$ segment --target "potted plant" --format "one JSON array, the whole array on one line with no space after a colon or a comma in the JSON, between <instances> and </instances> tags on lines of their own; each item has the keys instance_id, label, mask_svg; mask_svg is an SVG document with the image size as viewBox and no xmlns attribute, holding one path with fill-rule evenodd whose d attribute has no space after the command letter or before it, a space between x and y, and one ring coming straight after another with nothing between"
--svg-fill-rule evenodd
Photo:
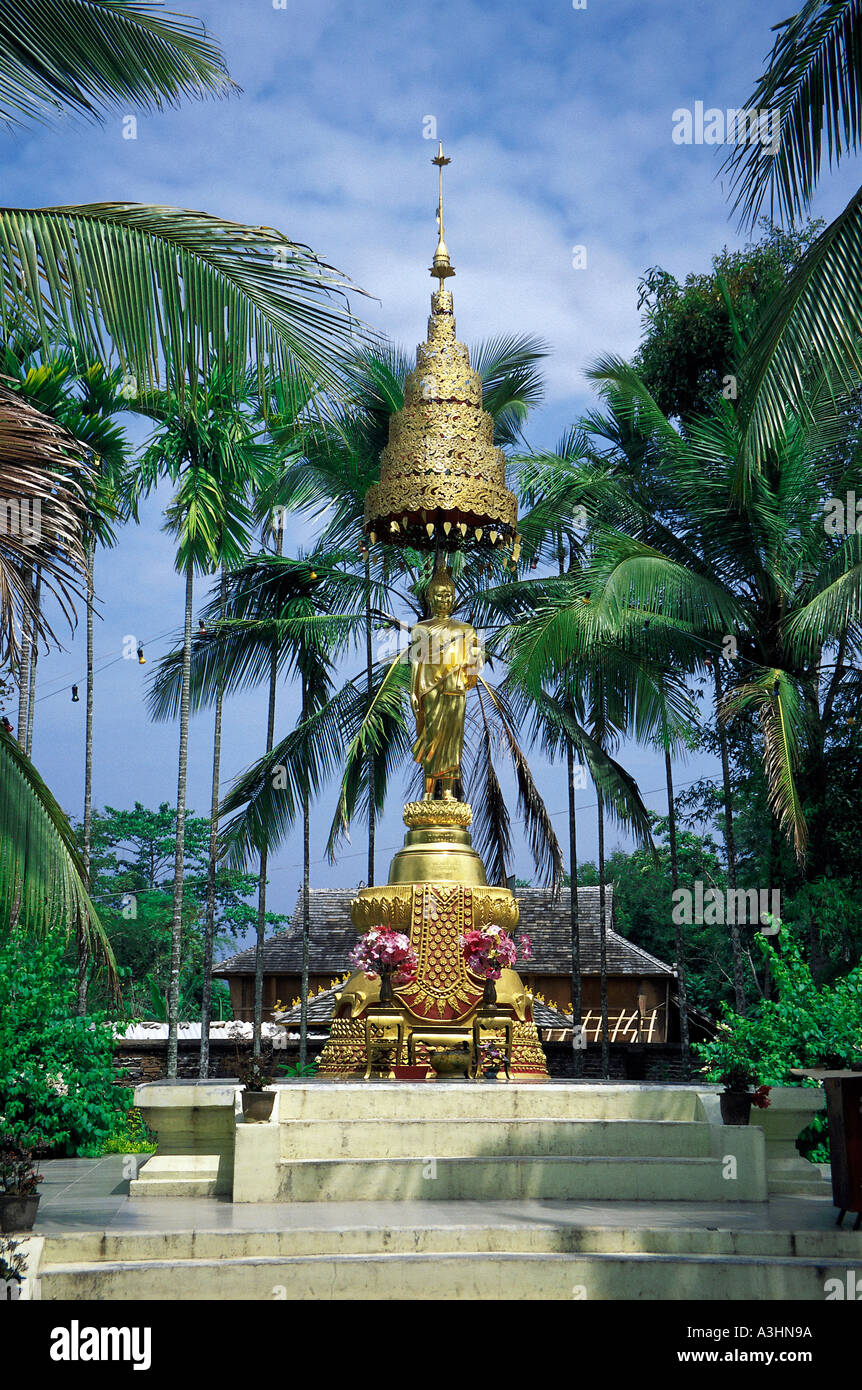
<instances>
[{"instance_id":1,"label":"potted plant","mask_svg":"<svg viewBox=\"0 0 862 1390\"><path fill-rule=\"evenodd\" d=\"M761 1085L752 1090L756 1079L748 1066L738 1064L733 1066L719 1078L725 1088L720 1097L720 1109L724 1125L745 1126L749 1124L753 1104L762 1110L770 1106L768 1086Z\"/></svg>"},{"instance_id":2,"label":"potted plant","mask_svg":"<svg viewBox=\"0 0 862 1390\"><path fill-rule=\"evenodd\" d=\"M497 1043L491 1040L487 1040L480 1043L480 1060L477 1074L488 1080L494 1080L498 1078L500 1069L504 1061L503 1051Z\"/></svg>"},{"instance_id":3,"label":"potted plant","mask_svg":"<svg viewBox=\"0 0 862 1390\"><path fill-rule=\"evenodd\" d=\"M43 1177L37 1171L30 1150L17 1143L7 1140L0 1149L0 1232L22 1232L31 1230L35 1222L40 1198L36 1190Z\"/></svg>"},{"instance_id":4,"label":"potted plant","mask_svg":"<svg viewBox=\"0 0 862 1390\"><path fill-rule=\"evenodd\" d=\"M274 1079L268 1070L264 1067L259 1059L253 1058L242 1065L241 1072L242 1087L241 1100L244 1119L248 1122L257 1123L266 1122L271 1118L275 1097L275 1092L266 1088L271 1086Z\"/></svg>"},{"instance_id":5,"label":"potted plant","mask_svg":"<svg viewBox=\"0 0 862 1390\"><path fill-rule=\"evenodd\" d=\"M511 969L519 958L525 961L532 956L532 945L529 936L522 935L517 945L512 937L497 924L489 924L480 929L473 930L459 937L459 944L469 970L485 980L482 1004L482 1010L492 1011L496 1004L496 982L501 976L503 969Z\"/></svg>"},{"instance_id":6,"label":"potted plant","mask_svg":"<svg viewBox=\"0 0 862 1390\"><path fill-rule=\"evenodd\" d=\"M380 978L379 1007L395 1009L396 1004L392 985L402 986L414 980L418 964L418 960L406 934L397 932L383 924L372 927L360 938L349 957L352 964L370 979Z\"/></svg>"},{"instance_id":7,"label":"potted plant","mask_svg":"<svg viewBox=\"0 0 862 1390\"><path fill-rule=\"evenodd\" d=\"M728 1013L717 1026L716 1036L707 1044L696 1045L694 1050L699 1053L704 1062L703 1072L708 1081L719 1082L724 1088L720 1098L720 1106L723 1123L727 1125L749 1125L752 1105L765 1110L769 1105L769 1086L757 1085L757 1077L752 1062L752 1039L734 1015Z\"/></svg>"}]
</instances>

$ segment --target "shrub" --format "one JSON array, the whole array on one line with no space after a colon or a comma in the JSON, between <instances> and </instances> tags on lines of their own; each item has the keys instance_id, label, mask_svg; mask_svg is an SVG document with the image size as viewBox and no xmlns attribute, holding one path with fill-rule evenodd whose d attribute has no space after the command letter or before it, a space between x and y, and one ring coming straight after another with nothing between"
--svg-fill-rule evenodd
<instances>
[{"instance_id":1,"label":"shrub","mask_svg":"<svg viewBox=\"0 0 862 1390\"><path fill-rule=\"evenodd\" d=\"M55 938L35 940L19 934L0 943L0 1120L5 1135L43 1151L98 1155L117 1122L117 1116L129 1109L131 1090L115 1085L112 1026L104 1014L91 1014L83 1018L76 1016L76 979L72 968L63 960L65 941Z\"/></svg>"},{"instance_id":2,"label":"shrub","mask_svg":"<svg viewBox=\"0 0 862 1390\"><path fill-rule=\"evenodd\" d=\"M744 1017L724 1005L717 1039L693 1048L704 1063L704 1072L709 1080L722 1080L731 1067L737 1065L761 1082L772 1086L799 1083L791 1069L824 1066L843 1066L862 1060L862 966L829 985L817 986L798 948L783 927L777 937L780 952L762 935L756 940L772 975L778 998L758 1001Z\"/></svg>"},{"instance_id":3,"label":"shrub","mask_svg":"<svg viewBox=\"0 0 862 1390\"><path fill-rule=\"evenodd\" d=\"M140 1110L133 1106L127 1112L117 1115L114 1129L102 1146L101 1152L105 1154L154 1153L157 1149L157 1143L154 1135L145 1122Z\"/></svg>"}]
</instances>

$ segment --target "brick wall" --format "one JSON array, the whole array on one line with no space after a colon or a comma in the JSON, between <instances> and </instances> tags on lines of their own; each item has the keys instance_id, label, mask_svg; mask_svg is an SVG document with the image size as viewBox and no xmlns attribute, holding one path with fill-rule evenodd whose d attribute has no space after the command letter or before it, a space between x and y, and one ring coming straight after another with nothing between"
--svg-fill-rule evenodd
<instances>
[{"instance_id":1,"label":"brick wall","mask_svg":"<svg viewBox=\"0 0 862 1390\"><path fill-rule=\"evenodd\" d=\"M642 1079L654 1083L672 1084L685 1080L678 1044L653 1044L643 1050L644 1072L642 1077L637 1076L637 1055L620 1046L611 1046L611 1079L621 1081ZM166 1073L166 1040L123 1042L114 1052L122 1083L132 1085L163 1079ZM237 1076L237 1052L242 1062L251 1057L251 1041L210 1040L210 1078L232 1078ZM545 1049L550 1075L557 1077L573 1076L573 1053L570 1043L545 1043ZM182 1079L196 1079L199 1068L199 1041L178 1041L178 1076ZM601 1077L601 1047L591 1044L583 1054L585 1063L584 1075L589 1079ZM274 1065L295 1065L298 1061L298 1041L274 1053ZM324 1040L312 1038L308 1043L308 1057L311 1061L321 1052Z\"/></svg>"}]
</instances>

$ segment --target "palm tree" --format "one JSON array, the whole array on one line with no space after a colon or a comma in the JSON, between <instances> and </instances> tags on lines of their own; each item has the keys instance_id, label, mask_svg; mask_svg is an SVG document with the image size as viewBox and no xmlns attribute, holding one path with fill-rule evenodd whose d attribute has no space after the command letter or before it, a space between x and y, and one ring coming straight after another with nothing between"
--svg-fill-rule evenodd
<instances>
[{"instance_id":1,"label":"palm tree","mask_svg":"<svg viewBox=\"0 0 862 1390\"><path fill-rule=\"evenodd\" d=\"M151 393L140 398L139 409L160 422L140 459L140 490L145 493L165 474L179 486L167 513L166 530L178 539L177 569L186 575L177 797L177 828L173 900L171 969L168 1006L169 1022L167 1057L168 1076L176 1075L179 977L182 945L185 829L193 607L195 570L205 573L239 563L245 554L251 517L245 500L259 460L266 457L266 446L260 443L258 425L241 407L248 403L251 385L247 382L245 403L236 396L234 381L213 373L206 386L194 399L170 393ZM220 744L217 736L214 743L214 782L218 777Z\"/></svg>"},{"instance_id":2,"label":"palm tree","mask_svg":"<svg viewBox=\"0 0 862 1390\"><path fill-rule=\"evenodd\" d=\"M59 337L84 345L97 359L108 361L107 342L117 350L130 393L158 384L160 358L169 390L194 392L214 367L241 381L250 364L257 362L261 390L267 366L287 379L309 378L331 387L341 376L336 360L353 321L348 311L332 297L346 289L345 281L307 249L271 228L249 228L200 213L124 202L37 209L0 209L0 324L5 332L11 319L30 323L49 351ZM73 0L47 11L40 0L12 0L0 22L0 111L12 124L73 109L96 117L104 106L136 104L147 111L194 96L224 95L235 89L219 50L193 20L147 12L129 0Z\"/></svg>"},{"instance_id":3,"label":"palm tree","mask_svg":"<svg viewBox=\"0 0 862 1390\"><path fill-rule=\"evenodd\" d=\"M94 565L96 543L113 544L112 524L121 511L128 442L113 417L129 407L120 393L120 373L106 371L101 363L90 361L80 347L63 348L46 358L36 335L22 327L5 344L2 366L8 379L16 381L20 394L54 418L85 447L89 465L84 545L86 553L87 666L86 689L84 811L81 858L89 885L92 808ZM35 681L38 644L28 640L26 653L22 655L20 683L19 728L25 730L24 752L31 755L35 704ZM78 932L78 1012L85 1015L89 953L86 933ZM39 604L41 580L37 573L35 603ZM27 627L25 639L32 635Z\"/></svg>"},{"instance_id":4,"label":"palm tree","mask_svg":"<svg viewBox=\"0 0 862 1390\"><path fill-rule=\"evenodd\" d=\"M778 35L746 110L779 114L774 130L736 143L724 164L735 208L744 223L755 223L768 199L769 212L794 219L807 211L820 179L825 144L829 167L859 152L862 131L862 5L859 0L805 0L796 14L775 27ZM862 376L858 326L862 309L862 187L816 241L769 308L743 359L740 392L742 429L738 486L747 490L767 448L781 438L788 412L805 419L810 411L808 396L812 383L825 376L834 387L856 388Z\"/></svg>"},{"instance_id":5,"label":"palm tree","mask_svg":"<svg viewBox=\"0 0 862 1390\"><path fill-rule=\"evenodd\" d=\"M83 448L54 421L0 383L0 495L16 501L19 513L10 526L9 502L0 541L0 664L17 662L20 654L20 631L28 626L38 639L56 640L44 607L38 606L26 572L37 563L46 590L58 603L62 614L72 622L86 562L81 537L86 506L83 482L87 473ZM14 929L22 921L30 930L47 930L58 925L83 931L112 970L113 957L86 888L86 878L70 824L21 747L19 740L0 730L0 917Z\"/></svg>"},{"instance_id":6,"label":"palm tree","mask_svg":"<svg viewBox=\"0 0 862 1390\"><path fill-rule=\"evenodd\" d=\"M270 693L270 722L274 727L273 676L298 674L307 721L330 693L329 661L341 652L361 624L364 599L362 579L343 573L316 557L313 571L308 561L265 552L226 574L225 598L211 601L202 612L204 631L192 644L188 698L194 710L213 703L221 690L225 696L268 680ZM271 753L272 770L267 789L273 796L273 822L279 823L279 839L302 814L304 849L304 884L308 886L310 843L307 831L312 786L304 784L302 766L291 760L287 768L279 764L277 747ZM258 960L262 963L261 908L265 926L265 886L268 852L278 839L270 830L270 820L266 817L254 825L238 848L235 831L222 836L222 847L233 851L234 862L246 864L255 856L263 867L258 892ZM173 718L179 708L182 689L182 651L176 651L162 661L149 696L154 718ZM262 1021L262 989L256 986L256 1017ZM231 806L228 795L222 813Z\"/></svg>"},{"instance_id":7,"label":"palm tree","mask_svg":"<svg viewBox=\"0 0 862 1390\"><path fill-rule=\"evenodd\" d=\"M0 327L27 322L50 352L58 339L75 340L107 362L107 343L118 353L128 395L157 381L161 363L169 390L193 396L215 363L239 380L256 359L261 377L269 366L288 380L312 379L328 386L339 383L344 334L354 326L351 314L333 299L345 283L307 249L270 228L249 228L198 213L120 203L33 210L0 209ZM181 18L162 19L124 0L72 0L47 14L40 0L15 0L0 19L0 108L11 123L71 108L94 113L113 100L153 108L188 95L225 91L229 83L219 51ZM3 397L2 443L19 468L10 470L6 455L0 457L8 485L3 493L24 502L52 497L73 524L62 533L63 545L47 559L49 583L70 619L79 557L78 519L71 501L76 489L57 490L46 478L45 459L56 455L57 442ZM6 542L0 555L0 648L20 655L15 618L23 618L31 636L50 635L50 625L39 615L25 553L23 571L8 559L15 546ZM9 802L1 829L9 834L9 876L3 890L16 913L31 891L19 876L28 862L26 843L19 838L29 814L12 816ZM51 851L63 903L77 903L90 925L97 920L88 899L84 902L61 834ZM19 790L29 806L38 784L27 776Z\"/></svg>"}]
</instances>

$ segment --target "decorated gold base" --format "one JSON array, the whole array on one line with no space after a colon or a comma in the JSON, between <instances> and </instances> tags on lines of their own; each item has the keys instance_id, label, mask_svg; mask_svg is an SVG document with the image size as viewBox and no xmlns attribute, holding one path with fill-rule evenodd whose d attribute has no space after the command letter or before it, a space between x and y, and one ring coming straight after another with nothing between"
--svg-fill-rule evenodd
<instances>
[{"instance_id":1,"label":"decorated gold base","mask_svg":"<svg viewBox=\"0 0 862 1390\"><path fill-rule=\"evenodd\" d=\"M394 1064L407 1064L412 1033L441 1033L457 1046L472 1037L472 1023L483 1002L484 980L469 972L458 940L469 931L494 923L512 934L518 923L518 905L509 889L487 885L481 860L473 849L468 830L471 810L463 803L442 800L411 803L405 808L406 846L393 858L388 885L363 889L351 904L351 919L360 933L381 924L409 935L418 962L416 977L410 984L394 988L395 1002L404 1024L401 1047L375 1047L371 1075L389 1076ZM377 1008L381 983L359 971L349 979L337 998L335 1018L317 1070L322 1077L366 1075L367 1063L365 1016ZM512 1079L546 1080L547 1066L532 1016L532 999L516 971L505 970L496 985L496 1012L513 1020ZM429 1050L417 1037L415 1052L419 1062L428 1060Z\"/></svg>"},{"instance_id":2,"label":"decorated gold base","mask_svg":"<svg viewBox=\"0 0 862 1390\"><path fill-rule=\"evenodd\" d=\"M363 1078L366 1072L365 1028L362 1020L336 1017L331 1024L330 1038L321 1057L317 1073L324 1078L334 1079ZM543 1081L548 1079L547 1063L535 1025L527 1021L515 1023L511 1075L513 1081ZM394 1044L388 1055L382 1047L375 1051L371 1071L371 1079L389 1079L395 1064L408 1064L409 1033L407 1033L400 1057L396 1061ZM417 1063L430 1066L430 1050L421 1042L417 1042L415 1052Z\"/></svg>"}]
</instances>

